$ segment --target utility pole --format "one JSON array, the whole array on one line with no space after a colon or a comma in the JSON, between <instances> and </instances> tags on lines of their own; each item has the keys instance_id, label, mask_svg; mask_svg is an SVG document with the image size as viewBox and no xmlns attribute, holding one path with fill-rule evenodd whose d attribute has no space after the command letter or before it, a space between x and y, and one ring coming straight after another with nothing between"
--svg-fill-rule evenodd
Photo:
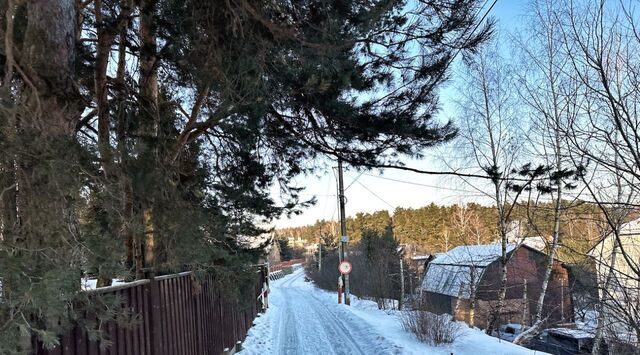
<instances>
[{"instance_id":1,"label":"utility pole","mask_svg":"<svg viewBox=\"0 0 640 355\"><path fill-rule=\"evenodd\" d=\"M321 235L319 240L318 247L318 271L321 271L322 265L322 235Z\"/></svg>"},{"instance_id":2,"label":"utility pole","mask_svg":"<svg viewBox=\"0 0 640 355\"><path fill-rule=\"evenodd\" d=\"M340 262L344 261L346 256L346 246L348 241L346 224L345 205L344 185L343 180L343 176L342 159L338 158L338 191L340 215L341 237L340 243L341 247L340 254ZM349 275L348 274L341 276L343 277L344 291L344 299L346 305L350 305L349 284Z\"/></svg>"},{"instance_id":3,"label":"utility pole","mask_svg":"<svg viewBox=\"0 0 640 355\"><path fill-rule=\"evenodd\" d=\"M400 272L401 288L400 301L399 299L398 309L402 311L405 295L405 289L404 268L404 264L403 257L404 256L400 255Z\"/></svg>"}]
</instances>

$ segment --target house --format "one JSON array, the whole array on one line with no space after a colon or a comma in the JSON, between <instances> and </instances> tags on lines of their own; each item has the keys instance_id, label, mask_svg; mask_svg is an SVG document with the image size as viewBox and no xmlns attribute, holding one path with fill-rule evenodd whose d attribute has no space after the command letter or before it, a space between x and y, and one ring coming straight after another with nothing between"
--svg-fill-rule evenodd
<instances>
[{"instance_id":1,"label":"house","mask_svg":"<svg viewBox=\"0 0 640 355\"><path fill-rule=\"evenodd\" d=\"M458 320L465 321L481 328L486 327L493 309L496 307L500 288L501 244L459 246L445 253L437 254L433 260L428 263L421 289L423 300L428 311L439 314L446 313L451 314ZM536 304L539 297L548 256L542 252L525 244L507 244L507 286L506 297L501 313L500 324L515 323L530 325L536 310ZM559 261L553 261L552 276L546 293L543 317L547 317L550 322L569 321L573 319L573 307L568 281L568 272Z\"/></svg>"},{"instance_id":2,"label":"house","mask_svg":"<svg viewBox=\"0 0 640 355\"><path fill-rule=\"evenodd\" d=\"M429 262L434 259L434 255L415 255L410 258L411 267L415 269L419 274L423 275Z\"/></svg>"},{"instance_id":3,"label":"house","mask_svg":"<svg viewBox=\"0 0 640 355\"><path fill-rule=\"evenodd\" d=\"M640 289L640 218L621 225L617 239L613 233L609 234L591 249L588 253L593 259L596 269L599 296L602 301L605 314L605 324L607 332L624 341L631 341L637 343L640 337ZM611 278L607 286L607 279L611 271ZM615 258L611 258L615 247L616 252Z\"/></svg>"},{"instance_id":4,"label":"house","mask_svg":"<svg viewBox=\"0 0 640 355\"><path fill-rule=\"evenodd\" d=\"M640 218L624 224L620 227L619 238L619 247L613 270L617 286L637 290L640 283L640 276L638 271L640 270ZM591 249L588 254L596 260L597 273L599 282L603 285L608 271L612 265L611 258L616 239L613 233L610 233ZM622 252L627 255L625 257Z\"/></svg>"},{"instance_id":5,"label":"house","mask_svg":"<svg viewBox=\"0 0 640 355\"><path fill-rule=\"evenodd\" d=\"M507 234L507 242L515 244L524 244L532 248L540 251L544 251L550 243L549 239L552 237L547 238L540 236L535 236L527 235L523 226L524 223L521 221L513 221L510 225ZM500 241L496 239L495 243L499 243Z\"/></svg>"}]
</instances>

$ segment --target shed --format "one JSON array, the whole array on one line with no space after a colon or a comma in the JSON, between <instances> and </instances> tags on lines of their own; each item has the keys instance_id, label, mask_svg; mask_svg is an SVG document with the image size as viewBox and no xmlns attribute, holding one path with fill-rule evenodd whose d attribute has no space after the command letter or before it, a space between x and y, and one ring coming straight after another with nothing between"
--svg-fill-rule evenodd
<instances>
[{"instance_id":1,"label":"shed","mask_svg":"<svg viewBox=\"0 0 640 355\"><path fill-rule=\"evenodd\" d=\"M428 310L438 314L447 313L451 314L457 319L472 323L476 326L484 328L493 310L496 306L500 288L501 244L496 244L459 246L445 253L439 254L428 264L422 284L423 299ZM507 244L507 290L505 302L501 314L500 324L510 323L531 324L531 316L535 311L548 256L542 252L524 244ZM551 278L545 299L544 316L548 316L550 321L569 321L574 317L568 279L568 272L559 261L554 261ZM470 313L474 302L474 314Z\"/></svg>"}]
</instances>

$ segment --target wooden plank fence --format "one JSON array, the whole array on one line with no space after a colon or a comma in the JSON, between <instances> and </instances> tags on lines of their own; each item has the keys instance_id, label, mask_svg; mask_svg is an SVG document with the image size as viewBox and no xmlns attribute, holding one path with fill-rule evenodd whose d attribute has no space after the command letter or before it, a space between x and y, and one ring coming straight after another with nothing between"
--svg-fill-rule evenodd
<instances>
[{"instance_id":1,"label":"wooden plank fence","mask_svg":"<svg viewBox=\"0 0 640 355\"><path fill-rule=\"evenodd\" d=\"M179 355L222 354L225 349L233 349L238 341L243 341L257 314L263 310L262 294L264 285L268 283L268 271L266 265L259 265L257 269L258 277L253 294L246 295L244 300L232 301L225 298L211 279L195 281L192 272L159 276L130 283L93 290L87 292L118 296L128 311L137 316L137 320L133 326L121 326L113 322L107 323L104 329L111 344L107 349L98 341L92 341L87 334L80 326L76 326L61 337L59 346L52 350L46 350L35 340L33 354L40 355Z\"/></svg>"}]
</instances>

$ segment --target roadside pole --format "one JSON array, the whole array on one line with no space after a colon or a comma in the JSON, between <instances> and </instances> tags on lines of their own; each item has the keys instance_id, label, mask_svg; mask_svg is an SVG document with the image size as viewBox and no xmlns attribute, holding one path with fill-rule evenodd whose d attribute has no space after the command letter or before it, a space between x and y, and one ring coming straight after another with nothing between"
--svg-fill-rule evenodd
<instances>
[{"instance_id":1,"label":"roadside pole","mask_svg":"<svg viewBox=\"0 0 640 355\"><path fill-rule=\"evenodd\" d=\"M405 296L405 290L404 269L404 265L403 258L404 257L400 256L400 272L401 288L400 301L399 299L398 310L402 310L403 305Z\"/></svg>"},{"instance_id":2,"label":"roadside pole","mask_svg":"<svg viewBox=\"0 0 640 355\"><path fill-rule=\"evenodd\" d=\"M343 180L343 175L342 160L338 157L338 182L339 194L340 215L341 237L340 243L341 247L340 254L340 262L344 261L346 256L346 248L348 240L346 224L345 205L344 185ZM344 293L344 300L346 305L350 305L349 284L349 274L343 275Z\"/></svg>"},{"instance_id":3,"label":"roadside pole","mask_svg":"<svg viewBox=\"0 0 640 355\"><path fill-rule=\"evenodd\" d=\"M321 235L318 245L318 270L321 271L322 269L322 237Z\"/></svg>"}]
</instances>

